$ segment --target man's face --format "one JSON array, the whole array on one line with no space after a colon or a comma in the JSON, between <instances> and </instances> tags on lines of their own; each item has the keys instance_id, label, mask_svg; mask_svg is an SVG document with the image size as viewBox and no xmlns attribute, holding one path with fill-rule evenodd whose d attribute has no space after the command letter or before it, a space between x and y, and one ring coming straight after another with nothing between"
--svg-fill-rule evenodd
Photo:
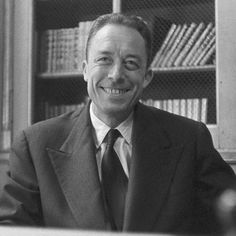
<instances>
[{"instance_id":1,"label":"man's face","mask_svg":"<svg viewBox=\"0 0 236 236\"><path fill-rule=\"evenodd\" d=\"M152 78L152 73L146 69L147 56L145 46L145 42L141 35L134 29L120 25L109 24L100 29L91 40L88 55L88 60L83 63L84 78L87 83L87 87L88 93L94 104L93 109L98 118L102 119L107 116L114 117L121 114L128 116L141 95L143 90L150 82Z\"/></svg>"}]
</instances>

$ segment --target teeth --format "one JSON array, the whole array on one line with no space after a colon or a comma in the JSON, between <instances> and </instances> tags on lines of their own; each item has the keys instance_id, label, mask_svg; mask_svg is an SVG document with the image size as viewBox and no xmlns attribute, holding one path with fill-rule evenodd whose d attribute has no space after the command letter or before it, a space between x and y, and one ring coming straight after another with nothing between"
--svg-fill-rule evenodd
<instances>
[{"instance_id":1,"label":"teeth","mask_svg":"<svg viewBox=\"0 0 236 236\"><path fill-rule=\"evenodd\" d=\"M122 89L118 89L104 88L104 91L110 94L123 94L128 90Z\"/></svg>"}]
</instances>

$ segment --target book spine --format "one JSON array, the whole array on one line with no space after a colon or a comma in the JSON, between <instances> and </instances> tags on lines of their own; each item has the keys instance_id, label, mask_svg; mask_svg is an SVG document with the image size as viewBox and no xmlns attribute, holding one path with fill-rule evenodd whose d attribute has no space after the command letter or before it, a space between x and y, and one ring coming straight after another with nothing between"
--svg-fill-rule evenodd
<instances>
[{"instance_id":1,"label":"book spine","mask_svg":"<svg viewBox=\"0 0 236 236\"><path fill-rule=\"evenodd\" d=\"M187 104L186 117L192 119L193 115L192 117L193 113L193 99L187 99L187 103L186 106Z\"/></svg>"},{"instance_id":2,"label":"book spine","mask_svg":"<svg viewBox=\"0 0 236 236\"><path fill-rule=\"evenodd\" d=\"M170 29L167 34L160 48L156 54L151 65L151 68L153 68L157 67L158 63L160 59L160 57L163 53L167 46L173 34L177 27L177 25L173 23L170 28Z\"/></svg>"},{"instance_id":3,"label":"book spine","mask_svg":"<svg viewBox=\"0 0 236 236\"><path fill-rule=\"evenodd\" d=\"M73 69L74 71L78 71L78 67L79 69L78 64L78 39L79 35L78 33L79 31L77 26L75 29L74 27L74 31L73 46Z\"/></svg>"},{"instance_id":4,"label":"book spine","mask_svg":"<svg viewBox=\"0 0 236 236\"><path fill-rule=\"evenodd\" d=\"M206 37L212 28L213 26L214 25L210 22L207 26L203 31L196 42L193 46L186 59L186 63L185 67L191 59L192 56L196 54L195 53L202 43L203 41Z\"/></svg>"},{"instance_id":5,"label":"book spine","mask_svg":"<svg viewBox=\"0 0 236 236\"><path fill-rule=\"evenodd\" d=\"M186 104L186 99L180 99L180 115L186 117L187 115L187 111L186 113L187 109Z\"/></svg>"},{"instance_id":6,"label":"book spine","mask_svg":"<svg viewBox=\"0 0 236 236\"><path fill-rule=\"evenodd\" d=\"M207 111L208 99L206 98L202 98L201 101L201 112L200 110L201 116L200 121L204 123L207 123Z\"/></svg>"},{"instance_id":7,"label":"book spine","mask_svg":"<svg viewBox=\"0 0 236 236\"><path fill-rule=\"evenodd\" d=\"M174 114L179 115L180 113L180 100L178 99L173 99L173 112Z\"/></svg>"},{"instance_id":8,"label":"book spine","mask_svg":"<svg viewBox=\"0 0 236 236\"><path fill-rule=\"evenodd\" d=\"M73 69L74 71L78 71L78 67L77 58L78 60L77 56L78 57L77 53L79 52L77 52L78 46L78 27L76 27L75 29L74 27L73 38Z\"/></svg>"},{"instance_id":9,"label":"book spine","mask_svg":"<svg viewBox=\"0 0 236 236\"><path fill-rule=\"evenodd\" d=\"M167 63L167 67L170 67L174 65L174 61L175 61L178 55L182 49L182 48L184 45L186 41L193 29L195 25L196 24L192 24L189 26L186 25L186 30L183 35L180 39L180 41L177 45L174 51L169 59L169 61Z\"/></svg>"},{"instance_id":10,"label":"book spine","mask_svg":"<svg viewBox=\"0 0 236 236\"><path fill-rule=\"evenodd\" d=\"M167 102L167 111L171 113L173 113L173 100L172 99L168 99Z\"/></svg>"},{"instance_id":11,"label":"book spine","mask_svg":"<svg viewBox=\"0 0 236 236\"><path fill-rule=\"evenodd\" d=\"M167 67L169 66L168 63L170 61L173 54L176 48L180 42L187 28L187 26L188 25L184 24L181 29L173 44L165 58L162 64L161 63L161 67Z\"/></svg>"},{"instance_id":12,"label":"book spine","mask_svg":"<svg viewBox=\"0 0 236 236\"><path fill-rule=\"evenodd\" d=\"M157 109L161 109L161 101L159 100L155 100L154 103L154 107L159 108Z\"/></svg>"},{"instance_id":13,"label":"book spine","mask_svg":"<svg viewBox=\"0 0 236 236\"><path fill-rule=\"evenodd\" d=\"M216 44L216 42L214 42L214 43L211 47L206 54L199 63L200 66L202 66L206 64L207 64L208 61L212 56L213 55L215 54Z\"/></svg>"},{"instance_id":14,"label":"book spine","mask_svg":"<svg viewBox=\"0 0 236 236\"><path fill-rule=\"evenodd\" d=\"M175 40L181 29L181 25L178 25L175 30L173 34L172 35L172 36L168 42L168 44L167 44L165 49L161 55L160 54L160 58L158 62L156 63L156 67L161 67L161 66L163 62L164 59L165 61L166 56Z\"/></svg>"},{"instance_id":15,"label":"book spine","mask_svg":"<svg viewBox=\"0 0 236 236\"><path fill-rule=\"evenodd\" d=\"M196 42L198 38L204 27L204 23L202 21L198 26L194 32L186 45L186 48L184 50L184 55L179 63L181 63L182 66L187 66L188 61L190 58L191 57L194 45Z\"/></svg>"},{"instance_id":16,"label":"book spine","mask_svg":"<svg viewBox=\"0 0 236 236\"><path fill-rule=\"evenodd\" d=\"M48 30L49 37L48 42L48 50L47 57L48 55L47 62L47 68L46 72L50 73L54 70L52 69L53 59L53 55L54 39L54 31L52 30Z\"/></svg>"},{"instance_id":17,"label":"book spine","mask_svg":"<svg viewBox=\"0 0 236 236\"><path fill-rule=\"evenodd\" d=\"M199 65L201 60L202 60L204 56L208 53L209 50L213 48L214 50L214 47L213 47L215 44L215 34L212 39L210 41L205 47L206 48L203 48L200 54L193 64L195 66Z\"/></svg>"},{"instance_id":18,"label":"book spine","mask_svg":"<svg viewBox=\"0 0 236 236\"><path fill-rule=\"evenodd\" d=\"M79 33L78 48L78 66L80 72L82 69L83 52L83 44L85 32L85 22L79 22Z\"/></svg>"},{"instance_id":19,"label":"book spine","mask_svg":"<svg viewBox=\"0 0 236 236\"><path fill-rule=\"evenodd\" d=\"M190 60L188 64L189 65L194 65L195 61L198 60L199 57L202 52L203 50L204 52L204 50L215 35L215 27L214 27L205 38L202 43L198 48L196 52Z\"/></svg>"},{"instance_id":20,"label":"book spine","mask_svg":"<svg viewBox=\"0 0 236 236\"><path fill-rule=\"evenodd\" d=\"M57 41L58 39L57 52L56 67L56 71L58 72L62 72L63 71L64 55L63 50L64 44L64 40L63 36L65 29L60 29L58 30L58 34Z\"/></svg>"},{"instance_id":21,"label":"book spine","mask_svg":"<svg viewBox=\"0 0 236 236\"><path fill-rule=\"evenodd\" d=\"M198 98L194 98L192 102L192 119L196 120L197 121L201 120L200 119L200 100Z\"/></svg>"},{"instance_id":22,"label":"book spine","mask_svg":"<svg viewBox=\"0 0 236 236\"><path fill-rule=\"evenodd\" d=\"M57 30L52 30L52 54L51 67L51 71L49 72L56 72L56 64L57 48Z\"/></svg>"},{"instance_id":23,"label":"book spine","mask_svg":"<svg viewBox=\"0 0 236 236\"><path fill-rule=\"evenodd\" d=\"M176 50L175 55L173 57L173 62L172 60L171 65L173 64L173 66L179 66L180 62L184 55L183 56L185 45L187 45L187 42L191 36L192 33L196 26L196 24L195 23L191 23L191 24L186 32L186 33L183 38L183 39L179 45L179 46Z\"/></svg>"}]
</instances>

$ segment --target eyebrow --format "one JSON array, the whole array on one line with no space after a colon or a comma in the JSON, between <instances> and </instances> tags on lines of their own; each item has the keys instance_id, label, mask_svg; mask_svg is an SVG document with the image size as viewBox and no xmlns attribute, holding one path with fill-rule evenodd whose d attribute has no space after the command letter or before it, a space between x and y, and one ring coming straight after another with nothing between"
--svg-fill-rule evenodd
<instances>
[{"instance_id":1,"label":"eyebrow","mask_svg":"<svg viewBox=\"0 0 236 236\"><path fill-rule=\"evenodd\" d=\"M137 59L140 63L142 61L140 56L136 54L128 54L124 57L127 58L132 58ZM109 51L103 50L98 50L98 52L97 50L98 54L109 55L115 54Z\"/></svg>"}]
</instances>

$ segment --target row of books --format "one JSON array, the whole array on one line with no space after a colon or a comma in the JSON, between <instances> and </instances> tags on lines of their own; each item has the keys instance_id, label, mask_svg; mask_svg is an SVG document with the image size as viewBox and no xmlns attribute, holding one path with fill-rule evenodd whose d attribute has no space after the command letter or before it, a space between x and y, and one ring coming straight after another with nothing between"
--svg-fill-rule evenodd
<instances>
[{"instance_id":1,"label":"row of books","mask_svg":"<svg viewBox=\"0 0 236 236\"><path fill-rule=\"evenodd\" d=\"M216 41L215 28L214 24L210 22L207 25L202 22L199 24L194 23L188 24L178 25L174 23L171 25L162 44L156 54L151 65L152 68L197 66L202 66L208 64L215 64L215 53ZM82 70L82 62L85 57L85 47L88 34L92 21L87 21L83 22L79 22L78 27L73 28L49 29L42 33L40 41L40 72L44 73L77 72Z\"/></svg>"},{"instance_id":2,"label":"row of books","mask_svg":"<svg viewBox=\"0 0 236 236\"><path fill-rule=\"evenodd\" d=\"M198 121L200 121L204 123L207 123L207 105L208 101L207 98L195 98L191 99L177 99L157 100L150 99L146 100L141 100L141 102L147 105L156 107L157 108L179 115Z\"/></svg>"},{"instance_id":3,"label":"row of books","mask_svg":"<svg viewBox=\"0 0 236 236\"><path fill-rule=\"evenodd\" d=\"M195 98L191 99L178 99L156 100L151 99L145 100L140 100L141 103L151 106L179 115L183 116L199 121L206 123L207 121L207 98ZM41 118L46 119L51 118L70 111L73 111L81 107L85 107L85 102L83 102L79 104L73 104L69 105L63 104L55 105L57 104L51 104L48 102L43 102L42 105L42 112L45 116Z\"/></svg>"},{"instance_id":4,"label":"row of books","mask_svg":"<svg viewBox=\"0 0 236 236\"><path fill-rule=\"evenodd\" d=\"M40 43L40 72L51 73L81 71L82 69L82 62L85 57L85 47L89 31L92 21L86 21L84 22L79 22L78 27L73 28L51 29L44 31L41 36Z\"/></svg>"},{"instance_id":5,"label":"row of books","mask_svg":"<svg viewBox=\"0 0 236 236\"><path fill-rule=\"evenodd\" d=\"M212 22L206 24L202 22L198 24L194 23L189 24L177 24L173 23L170 27L162 44L154 57L151 67L154 68L172 67L203 66L209 64L215 64L215 56L216 40L215 27Z\"/></svg>"}]
</instances>

